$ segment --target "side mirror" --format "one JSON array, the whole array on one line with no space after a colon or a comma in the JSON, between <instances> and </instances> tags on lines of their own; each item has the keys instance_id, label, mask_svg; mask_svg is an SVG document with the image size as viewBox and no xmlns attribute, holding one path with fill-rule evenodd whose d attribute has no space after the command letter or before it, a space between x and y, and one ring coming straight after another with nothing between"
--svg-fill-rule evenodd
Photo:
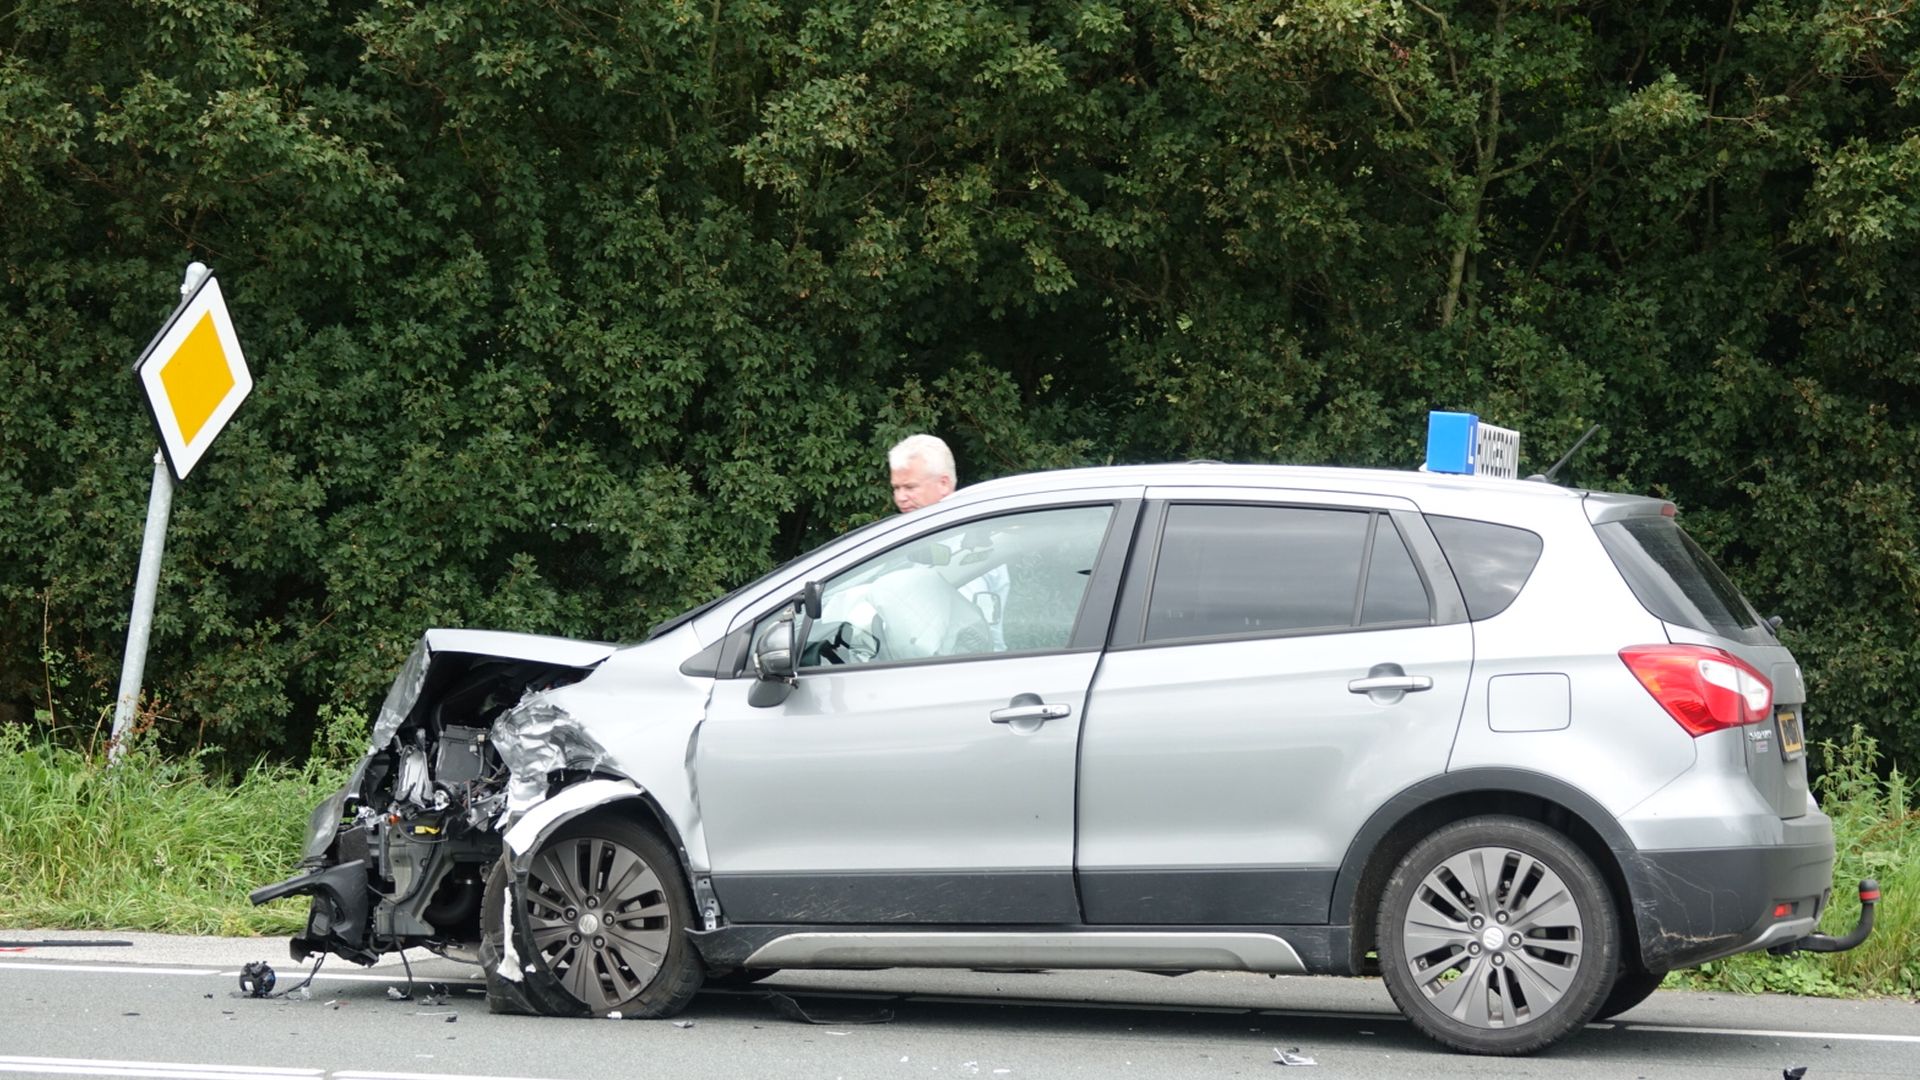
<instances>
[{"instance_id":1,"label":"side mirror","mask_svg":"<svg viewBox=\"0 0 1920 1080\"><path fill-rule=\"evenodd\" d=\"M820 609L819 588L817 582L809 582L800 596L795 598L790 609L784 612L765 629L753 646L752 659L757 678L748 695L749 704L756 707L769 707L784 702L796 684L801 652L805 646L812 622Z\"/></svg>"},{"instance_id":2,"label":"side mirror","mask_svg":"<svg viewBox=\"0 0 1920 1080\"><path fill-rule=\"evenodd\" d=\"M797 667L795 628L791 615L784 615L766 628L755 645L752 657L757 676L764 681L775 680L791 682L795 678Z\"/></svg>"}]
</instances>

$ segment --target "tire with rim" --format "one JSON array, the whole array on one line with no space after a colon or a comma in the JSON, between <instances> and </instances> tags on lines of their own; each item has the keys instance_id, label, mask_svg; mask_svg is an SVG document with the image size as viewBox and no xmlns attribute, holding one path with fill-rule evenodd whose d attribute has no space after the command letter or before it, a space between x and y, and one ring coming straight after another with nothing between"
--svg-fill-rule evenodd
<instances>
[{"instance_id":1,"label":"tire with rim","mask_svg":"<svg viewBox=\"0 0 1920 1080\"><path fill-rule=\"evenodd\" d=\"M1420 1031L1449 1048L1475 1054L1516 1055L1541 1050L1583 1026L1597 1013L1612 986L1619 963L1618 923L1611 893L1590 859L1560 833L1529 819L1485 815L1447 825L1417 844L1399 864L1385 885L1379 915L1377 943L1383 978L1398 1007Z\"/></svg>"},{"instance_id":2,"label":"tire with rim","mask_svg":"<svg viewBox=\"0 0 1920 1080\"><path fill-rule=\"evenodd\" d=\"M1619 973L1611 990L1593 1019L1606 1020L1630 1010L1643 1002L1653 994L1663 982L1666 972L1647 972L1628 969Z\"/></svg>"},{"instance_id":3,"label":"tire with rim","mask_svg":"<svg viewBox=\"0 0 1920 1080\"><path fill-rule=\"evenodd\" d=\"M704 968L684 933L691 924L692 903L677 858L653 832L612 816L597 815L565 824L546 840L533 859L512 920L513 951L505 950L504 913L515 892L508 887L511 872L504 854L489 877L482 911L483 961L492 1011L574 1016L666 1017L682 1011L700 987ZM518 979L501 971L508 954L516 959Z\"/></svg>"}]
</instances>

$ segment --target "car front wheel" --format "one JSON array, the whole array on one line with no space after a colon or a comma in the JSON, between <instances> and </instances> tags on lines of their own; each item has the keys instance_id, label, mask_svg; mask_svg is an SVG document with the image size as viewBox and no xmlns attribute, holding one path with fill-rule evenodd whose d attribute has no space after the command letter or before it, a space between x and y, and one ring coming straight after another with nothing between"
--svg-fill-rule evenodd
<instances>
[{"instance_id":1,"label":"car front wheel","mask_svg":"<svg viewBox=\"0 0 1920 1080\"><path fill-rule=\"evenodd\" d=\"M1618 965L1619 936L1613 902L1605 883L1589 858L1559 833L1531 820L1485 815L1444 827L1417 844L1395 869L1382 895L1377 940L1384 981L1400 1010L1427 1036L1458 1051L1497 1055L1525 1054L1547 1047L1590 1021L1606 998Z\"/></svg>"},{"instance_id":2,"label":"car front wheel","mask_svg":"<svg viewBox=\"0 0 1920 1080\"><path fill-rule=\"evenodd\" d=\"M703 968L683 933L690 924L691 903L677 859L654 834L627 821L599 816L566 824L544 843L530 863L523 889L510 888L511 873L504 855L489 878L483 911L483 957L491 1006L497 1011L580 1016L664 1017L683 1010L699 988ZM510 930L513 948L505 947Z\"/></svg>"}]
</instances>

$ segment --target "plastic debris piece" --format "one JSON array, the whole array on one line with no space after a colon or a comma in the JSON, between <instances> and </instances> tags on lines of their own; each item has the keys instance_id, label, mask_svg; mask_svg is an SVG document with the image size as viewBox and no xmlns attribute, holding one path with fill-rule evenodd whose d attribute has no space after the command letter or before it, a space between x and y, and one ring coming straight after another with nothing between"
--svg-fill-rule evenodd
<instances>
[{"instance_id":1,"label":"plastic debris piece","mask_svg":"<svg viewBox=\"0 0 1920 1080\"><path fill-rule=\"evenodd\" d=\"M1275 1058L1275 1063L1285 1066L1312 1066L1317 1065L1317 1061L1312 1057L1299 1052L1300 1048L1296 1046L1284 1049L1274 1048Z\"/></svg>"},{"instance_id":2,"label":"plastic debris piece","mask_svg":"<svg viewBox=\"0 0 1920 1080\"><path fill-rule=\"evenodd\" d=\"M1808 1066L1802 1065L1784 1067L1782 1074L1784 1080L1800 1080L1804 1077L1808 1070Z\"/></svg>"},{"instance_id":3,"label":"plastic debris piece","mask_svg":"<svg viewBox=\"0 0 1920 1080\"><path fill-rule=\"evenodd\" d=\"M459 1017L457 1013L448 1015L445 1019L445 1023L456 1023Z\"/></svg>"},{"instance_id":4,"label":"plastic debris piece","mask_svg":"<svg viewBox=\"0 0 1920 1080\"><path fill-rule=\"evenodd\" d=\"M610 1020L618 1020L622 1019L622 1014L619 1010L609 1011L606 1018Z\"/></svg>"},{"instance_id":5,"label":"plastic debris piece","mask_svg":"<svg viewBox=\"0 0 1920 1080\"><path fill-rule=\"evenodd\" d=\"M385 991L387 998L394 1001L404 1001L410 999L407 992L397 987L389 986Z\"/></svg>"},{"instance_id":6,"label":"plastic debris piece","mask_svg":"<svg viewBox=\"0 0 1920 1080\"><path fill-rule=\"evenodd\" d=\"M311 1000L312 994L310 989L306 985L302 985L289 992L288 996L301 1001Z\"/></svg>"},{"instance_id":7,"label":"plastic debris piece","mask_svg":"<svg viewBox=\"0 0 1920 1080\"><path fill-rule=\"evenodd\" d=\"M276 983L276 976L271 966L261 960L244 964L239 977L239 986L243 995L256 998L264 998L270 995Z\"/></svg>"},{"instance_id":8,"label":"plastic debris piece","mask_svg":"<svg viewBox=\"0 0 1920 1080\"><path fill-rule=\"evenodd\" d=\"M679 1020L672 1022L674 1027L684 1029L689 1029L695 1027L695 1021L691 1020Z\"/></svg>"}]
</instances>

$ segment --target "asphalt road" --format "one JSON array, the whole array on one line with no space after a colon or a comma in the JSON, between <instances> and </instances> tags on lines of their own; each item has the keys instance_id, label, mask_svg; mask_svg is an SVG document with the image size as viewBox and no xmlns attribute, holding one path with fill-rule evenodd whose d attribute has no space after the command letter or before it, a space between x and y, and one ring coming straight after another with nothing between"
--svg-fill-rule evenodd
<instances>
[{"instance_id":1,"label":"asphalt road","mask_svg":"<svg viewBox=\"0 0 1920 1080\"><path fill-rule=\"evenodd\" d=\"M1897 1001L1850 1002L1663 992L1613 1023L1596 1024L1549 1054L1529 1059L1466 1058L1434 1048L1400 1019L1376 981L1199 974L1174 978L1132 973L878 971L783 973L747 991L705 991L678 1021L541 1020L488 1014L472 968L415 952L411 998L394 1000L409 983L398 962L368 970L330 959L306 992L263 1000L238 996L238 972L250 960L273 964L284 992L307 973L286 959L282 941L0 931L0 1072L14 1075L300 1080L703 1078L1192 1078L1266 1076L1433 1078L1551 1076L1558 1080L1688 1078L1774 1080L1789 1065L1805 1065L1807 1080L1920 1076L1920 1004ZM1276 1064L1277 1049L1314 1060L1312 1066ZM109 938L131 944L80 946ZM62 944L16 946L45 938Z\"/></svg>"}]
</instances>

